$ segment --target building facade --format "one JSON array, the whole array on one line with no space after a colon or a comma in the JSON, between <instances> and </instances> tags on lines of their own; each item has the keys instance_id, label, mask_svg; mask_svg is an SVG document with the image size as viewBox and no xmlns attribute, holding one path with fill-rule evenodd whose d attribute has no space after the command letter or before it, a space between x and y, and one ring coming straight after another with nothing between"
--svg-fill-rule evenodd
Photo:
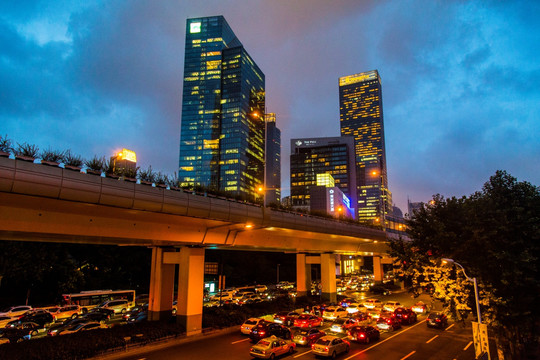
<instances>
[{"instance_id":1,"label":"building facade","mask_svg":"<svg viewBox=\"0 0 540 360\"><path fill-rule=\"evenodd\" d=\"M248 198L257 197L257 190L264 182L265 124L264 120L265 98L265 80L264 75L233 32L223 16L187 19L183 89L181 135L179 169L179 182L181 187L200 186Z\"/></svg>"},{"instance_id":2,"label":"building facade","mask_svg":"<svg viewBox=\"0 0 540 360\"><path fill-rule=\"evenodd\" d=\"M355 215L355 211L351 206L351 202L348 196L343 193L339 187L335 186L335 181L331 175L327 173L323 174L317 174L317 186L310 186L310 211L315 211L330 215L336 218L345 218L354 219Z\"/></svg>"},{"instance_id":3,"label":"building facade","mask_svg":"<svg viewBox=\"0 0 540 360\"><path fill-rule=\"evenodd\" d=\"M274 203L275 204L279 204L281 200L281 131L276 125L276 117L275 113L265 114L266 130L266 149L265 172L265 195L266 205Z\"/></svg>"},{"instance_id":4,"label":"building facade","mask_svg":"<svg viewBox=\"0 0 540 360\"><path fill-rule=\"evenodd\" d=\"M383 225L386 216L392 213L392 205L391 194L388 188L385 148L382 97L381 81L377 70L374 70L339 78L340 123L341 135L354 137L355 143L356 166L357 204L358 220L363 222Z\"/></svg>"},{"instance_id":5,"label":"building facade","mask_svg":"<svg viewBox=\"0 0 540 360\"><path fill-rule=\"evenodd\" d=\"M351 208L357 203L356 194L356 172L355 163L354 140L352 137L343 137L336 137L295 139L291 139L290 171L291 195L291 203L292 207L310 210L310 188L317 185L317 174L330 174L333 178L336 186L346 195L351 199Z\"/></svg>"}]
</instances>

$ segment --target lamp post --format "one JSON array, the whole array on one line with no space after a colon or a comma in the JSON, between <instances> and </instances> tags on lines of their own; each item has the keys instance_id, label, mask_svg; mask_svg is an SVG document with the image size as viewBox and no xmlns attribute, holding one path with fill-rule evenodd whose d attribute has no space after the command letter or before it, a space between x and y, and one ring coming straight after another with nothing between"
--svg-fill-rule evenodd
<instances>
[{"instance_id":1,"label":"lamp post","mask_svg":"<svg viewBox=\"0 0 540 360\"><path fill-rule=\"evenodd\" d=\"M441 258L442 262L446 264L447 263L452 263L458 266L462 270L465 277L474 284L475 298L477 312L478 322L480 324L482 324L481 319L480 307L479 300L479 295L476 277L471 278L467 276L467 275L463 266L452 259L446 258Z\"/></svg>"}]
</instances>

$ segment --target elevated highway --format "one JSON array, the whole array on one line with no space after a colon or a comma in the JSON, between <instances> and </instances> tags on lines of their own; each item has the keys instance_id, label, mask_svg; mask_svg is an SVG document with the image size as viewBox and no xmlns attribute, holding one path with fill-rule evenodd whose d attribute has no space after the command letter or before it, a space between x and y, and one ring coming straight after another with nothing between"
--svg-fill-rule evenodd
<instances>
[{"instance_id":1,"label":"elevated highway","mask_svg":"<svg viewBox=\"0 0 540 360\"><path fill-rule=\"evenodd\" d=\"M374 256L374 270L376 278L382 276L381 258L388 250L385 232L351 223L266 208L253 204L150 184L138 183L132 179L121 179L83 172L79 169L72 169L25 160L0 157L0 240L34 241L146 246L152 248L152 261L149 310L151 319L158 319L169 314L172 306L175 272L179 272L178 289L178 317L186 326L188 333L200 332L202 320L202 295L204 284L204 248L291 252L297 254L297 289L300 296L311 288L311 264L320 264L323 296L331 300L336 298L336 254L363 255Z\"/></svg>"}]
</instances>

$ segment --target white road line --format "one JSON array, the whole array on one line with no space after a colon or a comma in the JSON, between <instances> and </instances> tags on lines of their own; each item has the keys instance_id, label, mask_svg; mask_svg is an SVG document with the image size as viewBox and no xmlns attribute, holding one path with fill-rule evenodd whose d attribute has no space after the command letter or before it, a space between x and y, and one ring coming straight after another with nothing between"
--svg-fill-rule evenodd
<instances>
[{"instance_id":1,"label":"white road line","mask_svg":"<svg viewBox=\"0 0 540 360\"><path fill-rule=\"evenodd\" d=\"M312 350L310 350L305 352L304 352L300 354L294 356L294 358L296 358L307 354L312 352Z\"/></svg>"},{"instance_id":2,"label":"white road line","mask_svg":"<svg viewBox=\"0 0 540 360\"><path fill-rule=\"evenodd\" d=\"M446 331L453 327L455 324L454 322L453 324L449 326L444 330Z\"/></svg>"},{"instance_id":3,"label":"white road line","mask_svg":"<svg viewBox=\"0 0 540 360\"><path fill-rule=\"evenodd\" d=\"M473 341L470 341L466 346L467 347L463 348L463 351L466 351L473 343Z\"/></svg>"},{"instance_id":4,"label":"white road line","mask_svg":"<svg viewBox=\"0 0 540 360\"><path fill-rule=\"evenodd\" d=\"M357 356L358 355L363 353L375 347L380 345L385 342L393 338L394 337L399 335L423 323L427 321L425 319L417 324L410 327L392 336L387 338L384 340L379 342L374 345L369 347L346 358L343 360L349 360Z\"/></svg>"},{"instance_id":5,"label":"white road line","mask_svg":"<svg viewBox=\"0 0 540 360\"><path fill-rule=\"evenodd\" d=\"M231 343L231 344L235 344L247 341L251 340L248 338L247 339L239 340Z\"/></svg>"},{"instance_id":6,"label":"white road line","mask_svg":"<svg viewBox=\"0 0 540 360\"><path fill-rule=\"evenodd\" d=\"M404 357L399 360L403 360L409 357L415 353L417 351L413 351Z\"/></svg>"},{"instance_id":7,"label":"white road line","mask_svg":"<svg viewBox=\"0 0 540 360\"><path fill-rule=\"evenodd\" d=\"M427 341L426 342L427 345L429 343L438 337L440 336L438 335L434 336L434 337Z\"/></svg>"}]
</instances>

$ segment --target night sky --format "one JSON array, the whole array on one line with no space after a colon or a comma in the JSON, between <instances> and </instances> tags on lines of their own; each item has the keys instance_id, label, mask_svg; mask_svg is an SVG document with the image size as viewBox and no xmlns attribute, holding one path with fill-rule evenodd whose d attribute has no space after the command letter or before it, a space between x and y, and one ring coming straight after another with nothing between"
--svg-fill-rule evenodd
<instances>
[{"instance_id":1,"label":"night sky","mask_svg":"<svg viewBox=\"0 0 540 360\"><path fill-rule=\"evenodd\" d=\"M406 213L407 196L413 201L428 201L436 192L448 196L468 195L477 190L500 168L521 180L540 184L540 20L540 1L412 1L324 0L108 1L38 1L8 0L0 2L0 134L20 143L36 144L41 149L67 149L86 158L111 155L123 147L137 151L139 166L171 174L178 168L185 31L186 18L222 15L266 76L267 110L277 114L277 125L282 131L282 168L283 194L289 194L290 138L339 136L338 77L378 69L382 80L383 104L389 186L396 204Z\"/></svg>"}]
</instances>

